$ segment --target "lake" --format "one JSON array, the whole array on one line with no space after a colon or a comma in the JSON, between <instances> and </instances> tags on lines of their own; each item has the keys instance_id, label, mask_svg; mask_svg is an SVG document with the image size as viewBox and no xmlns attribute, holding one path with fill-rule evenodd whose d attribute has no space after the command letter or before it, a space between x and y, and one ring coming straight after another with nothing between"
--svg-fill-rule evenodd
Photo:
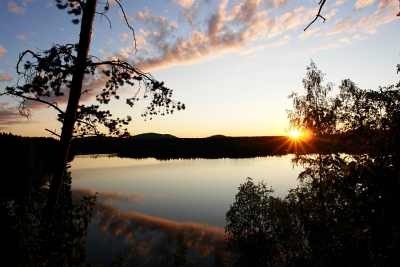
<instances>
[{"instance_id":1,"label":"lake","mask_svg":"<svg viewBox=\"0 0 400 267\"><path fill-rule=\"evenodd\" d=\"M132 246L141 259L140 266L173 266L173 255L175 251L175 237L178 233L187 232L189 247L189 259L200 266L223 266L224 256L222 252L224 235L225 215L234 201L239 186L250 176L255 184L262 180L274 189L274 196L284 197L289 189L298 186L297 177L302 168L291 165L292 155L235 159L203 159L157 160L153 158L140 159L120 158L115 155L87 155L75 157L71 163L72 185L74 199L98 191L97 212L90 226L87 241L90 263L111 263L123 249Z\"/></svg>"}]
</instances>

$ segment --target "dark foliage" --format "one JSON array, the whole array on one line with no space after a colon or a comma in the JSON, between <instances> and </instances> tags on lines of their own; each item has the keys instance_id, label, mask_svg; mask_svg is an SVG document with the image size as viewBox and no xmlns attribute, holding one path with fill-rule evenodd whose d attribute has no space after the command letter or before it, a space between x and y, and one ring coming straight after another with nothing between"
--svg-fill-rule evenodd
<instances>
[{"instance_id":1,"label":"dark foliage","mask_svg":"<svg viewBox=\"0 0 400 267\"><path fill-rule=\"evenodd\" d=\"M41 244L39 235L41 230L40 223L48 191L49 178L52 171L52 157L57 141L51 138L26 138L2 133L0 137L0 144L2 148L0 158L3 164L2 173L3 186L1 187L0 202L0 210L2 221L1 235L6 246L2 249L3 259L7 259L9 266L35 266L39 259L46 262L46 266L79 266L85 262L87 258L86 246L83 239L86 235L88 226L93 213L96 196L84 197L80 203L73 205L71 193L71 176L66 173L61 195L56 214L52 233L46 253L42 254L40 248Z\"/></svg>"},{"instance_id":2,"label":"dark foliage","mask_svg":"<svg viewBox=\"0 0 400 267\"><path fill-rule=\"evenodd\" d=\"M266 266L396 266L400 260L400 212L398 208L400 204L400 157L400 127L400 84L380 88L376 90L362 90L349 80L344 80L339 87L340 93L333 97L328 97L332 85L322 86L323 75L313 62L307 69L307 75L303 82L305 94L300 96L294 93L289 96L293 99L293 109L288 112L291 128L309 134L316 153L310 154L296 154L293 163L302 165L304 169L298 177L300 184L297 189L292 189L283 201L268 196L269 192L263 183L256 186L249 180L241 186L235 202L227 214L227 242L233 265L244 266L248 258L258 259L255 264ZM332 135L347 136L345 154L337 151L340 139L326 137ZM283 229L291 234L285 238L280 238ZM279 227L275 226L276 218L281 218ZM261 226L253 226L253 222L262 222Z\"/></svg>"}]
</instances>

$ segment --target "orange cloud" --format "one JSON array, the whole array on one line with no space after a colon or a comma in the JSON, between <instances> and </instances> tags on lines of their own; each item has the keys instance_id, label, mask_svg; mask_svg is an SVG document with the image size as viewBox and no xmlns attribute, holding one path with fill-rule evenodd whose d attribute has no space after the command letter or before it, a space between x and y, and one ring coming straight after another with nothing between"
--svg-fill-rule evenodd
<instances>
[{"instance_id":1,"label":"orange cloud","mask_svg":"<svg viewBox=\"0 0 400 267\"><path fill-rule=\"evenodd\" d=\"M0 125L8 125L17 124L21 123L21 119L22 117L20 113L14 108L5 107L6 105L6 103L0 103Z\"/></svg>"},{"instance_id":2,"label":"orange cloud","mask_svg":"<svg viewBox=\"0 0 400 267\"><path fill-rule=\"evenodd\" d=\"M354 7L356 10L365 8L366 7L372 4L373 4L374 0L357 0L357 2L356 2Z\"/></svg>"},{"instance_id":3,"label":"orange cloud","mask_svg":"<svg viewBox=\"0 0 400 267\"><path fill-rule=\"evenodd\" d=\"M4 47L0 45L0 57L4 56L7 52L7 51Z\"/></svg>"},{"instance_id":4,"label":"orange cloud","mask_svg":"<svg viewBox=\"0 0 400 267\"><path fill-rule=\"evenodd\" d=\"M122 33L121 35L120 33L120 38L121 42L126 42L128 39L129 41L130 35L126 33Z\"/></svg>"},{"instance_id":5,"label":"orange cloud","mask_svg":"<svg viewBox=\"0 0 400 267\"><path fill-rule=\"evenodd\" d=\"M17 35L17 38L21 40L26 40L26 36L24 35Z\"/></svg>"},{"instance_id":6,"label":"orange cloud","mask_svg":"<svg viewBox=\"0 0 400 267\"><path fill-rule=\"evenodd\" d=\"M5 74L4 71L0 70L0 82L11 81L13 77L11 74Z\"/></svg>"},{"instance_id":7,"label":"orange cloud","mask_svg":"<svg viewBox=\"0 0 400 267\"><path fill-rule=\"evenodd\" d=\"M373 34L377 32L379 26L389 23L398 18L396 15L396 11L395 8L398 4L396 0L384 0L379 2L377 6L376 10L373 14L369 15L365 15L359 18L354 19L353 14L348 17L344 20L337 20L335 23L336 25L333 31L326 35L332 35L341 33L345 31L348 32L352 32L359 29L370 34ZM368 6L373 4L373 0L358 0L355 5L355 9L360 9Z\"/></svg>"},{"instance_id":8,"label":"orange cloud","mask_svg":"<svg viewBox=\"0 0 400 267\"><path fill-rule=\"evenodd\" d=\"M173 2L187 9L191 7L193 5L194 1L195 0L173 0Z\"/></svg>"}]
</instances>

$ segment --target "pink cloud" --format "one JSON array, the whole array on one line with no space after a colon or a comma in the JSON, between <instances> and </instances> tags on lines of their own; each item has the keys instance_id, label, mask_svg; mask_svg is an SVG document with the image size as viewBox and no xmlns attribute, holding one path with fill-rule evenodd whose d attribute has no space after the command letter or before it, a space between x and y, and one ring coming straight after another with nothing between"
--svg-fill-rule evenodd
<instances>
[{"instance_id":1,"label":"pink cloud","mask_svg":"<svg viewBox=\"0 0 400 267\"><path fill-rule=\"evenodd\" d=\"M223 253L225 233L223 228L217 227L202 223L186 222L179 222L151 216L132 211L128 212L124 212L113 206L99 202L95 205L97 214L94 220L99 220L98 227L98 232L105 232L132 245L139 254L141 260L149 265L152 264L158 266L162 262L167 266L173 263L172 255L171 251L174 251L176 240L176 235L180 233L187 233L187 238L188 246L194 249L194 255L191 256L197 264L211 266L224 266L225 255Z\"/></svg>"},{"instance_id":2,"label":"pink cloud","mask_svg":"<svg viewBox=\"0 0 400 267\"><path fill-rule=\"evenodd\" d=\"M26 40L26 36L24 35L17 35L17 38L21 40Z\"/></svg>"},{"instance_id":3,"label":"pink cloud","mask_svg":"<svg viewBox=\"0 0 400 267\"><path fill-rule=\"evenodd\" d=\"M313 35L319 31L320 30L319 26L318 28L306 29L308 30L304 32L298 36L298 40L303 40Z\"/></svg>"},{"instance_id":4,"label":"pink cloud","mask_svg":"<svg viewBox=\"0 0 400 267\"><path fill-rule=\"evenodd\" d=\"M271 7L276 8L282 7L287 5L289 1L290 0L267 0L267 2Z\"/></svg>"},{"instance_id":5,"label":"pink cloud","mask_svg":"<svg viewBox=\"0 0 400 267\"><path fill-rule=\"evenodd\" d=\"M144 202L145 194L138 192L126 193L122 193L119 191L101 191L97 196L97 201L111 205L116 201L133 204L144 204ZM76 202L84 196L92 195L95 194L95 191L90 189L75 189L74 188L73 193L74 202Z\"/></svg>"},{"instance_id":6,"label":"pink cloud","mask_svg":"<svg viewBox=\"0 0 400 267\"><path fill-rule=\"evenodd\" d=\"M196 3L190 8L186 8L181 12L181 16L183 16L186 20L187 21L193 26L195 25L195 20L197 17L200 11L200 7L198 3Z\"/></svg>"},{"instance_id":7,"label":"pink cloud","mask_svg":"<svg viewBox=\"0 0 400 267\"><path fill-rule=\"evenodd\" d=\"M191 7L194 3L196 1L192 0L173 0L173 2L187 9Z\"/></svg>"},{"instance_id":8,"label":"pink cloud","mask_svg":"<svg viewBox=\"0 0 400 267\"><path fill-rule=\"evenodd\" d=\"M21 115L16 108L12 108L8 107L7 106L8 103L0 103L0 125L11 125L23 123L25 121L27 121L25 117L21 116Z\"/></svg>"},{"instance_id":9,"label":"pink cloud","mask_svg":"<svg viewBox=\"0 0 400 267\"><path fill-rule=\"evenodd\" d=\"M4 47L0 45L0 57L4 56L7 52L7 51Z\"/></svg>"},{"instance_id":10,"label":"pink cloud","mask_svg":"<svg viewBox=\"0 0 400 267\"><path fill-rule=\"evenodd\" d=\"M374 13L370 15L365 15L358 18L354 18L355 14L350 15L344 20L339 20L335 22L336 26L328 35L338 34L342 32L352 32L359 29L368 33L373 34L377 32L379 26L389 23L399 18L396 15L396 8L398 4L396 0L384 0L379 2ZM358 0L355 9L360 8L360 9L373 4L373 1L365 0Z\"/></svg>"},{"instance_id":11,"label":"pink cloud","mask_svg":"<svg viewBox=\"0 0 400 267\"><path fill-rule=\"evenodd\" d=\"M284 37L277 41L276 41L273 43L267 46L270 47L277 47L282 46L288 43L291 39L292 38L288 35L285 35Z\"/></svg>"},{"instance_id":12,"label":"pink cloud","mask_svg":"<svg viewBox=\"0 0 400 267\"><path fill-rule=\"evenodd\" d=\"M139 11L136 16L137 19L142 21L146 21L150 16L149 10L147 10L143 12L141 11Z\"/></svg>"},{"instance_id":13,"label":"pink cloud","mask_svg":"<svg viewBox=\"0 0 400 267\"><path fill-rule=\"evenodd\" d=\"M357 2L356 2L354 7L356 10L365 8L366 7L372 4L373 4L374 0L357 0Z\"/></svg>"},{"instance_id":14,"label":"pink cloud","mask_svg":"<svg viewBox=\"0 0 400 267\"><path fill-rule=\"evenodd\" d=\"M9 11L16 14L21 15L25 13L26 12L27 4L28 2L32 2L35 0L22 0L22 1L21 5L17 5L15 2L11 1L9 1L8 6Z\"/></svg>"},{"instance_id":15,"label":"pink cloud","mask_svg":"<svg viewBox=\"0 0 400 267\"><path fill-rule=\"evenodd\" d=\"M10 74L5 74L4 71L0 70L0 82L8 82L12 80L13 76Z\"/></svg>"},{"instance_id":16,"label":"pink cloud","mask_svg":"<svg viewBox=\"0 0 400 267\"><path fill-rule=\"evenodd\" d=\"M239 4L228 7L228 1L224 0L218 5L217 10L210 14L204 22L205 27L204 30L194 30L190 35L175 37L175 31L178 27L175 22L170 23L167 18L153 15L147 10L138 12L136 17L144 22L149 26L147 31L139 29L140 35L146 45L142 51L134 56L125 48L111 55L110 58L117 58L130 59L129 62L136 67L144 71L149 71L181 64L188 64L213 58L228 52L238 50L258 39L269 38L282 34L286 31L294 30L301 26L307 24L315 16L316 8L308 9L302 7L286 12L279 16L272 18L268 17L269 12L263 9L261 0L246 0ZM280 6L287 2L280 0ZM290 41L286 36L285 41Z\"/></svg>"},{"instance_id":17,"label":"pink cloud","mask_svg":"<svg viewBox=\"0 0 400 267\"><path fill-rule=\"evenodd\" d=\"M24 14L26 10L26 4L24 1L22 6L18 6L15 2L11 1L8 4L8 10L12 13L20 15Z\"/></svg>"},{"instance_id":18,"label":"pink cloud","mask_svg":"<svg viewBox=\"0 0 400 267\"><path fill-rule=\"evenodd\" d=\"M122 33L121 35L120 33L120 38L121 42L125 42L129 40L130 36L130 35L126 33Z\"/></svg>"},{"instance_id":19,"label":"pink cloud","mask_svg":"<svg viewBox=\"0 0 400 267\"><path fill-rule=\"evenodd\" d=\"M343 5L346 1L347 0L337 0L333 5L334 7Z\"/></svg>"}]
</instances>

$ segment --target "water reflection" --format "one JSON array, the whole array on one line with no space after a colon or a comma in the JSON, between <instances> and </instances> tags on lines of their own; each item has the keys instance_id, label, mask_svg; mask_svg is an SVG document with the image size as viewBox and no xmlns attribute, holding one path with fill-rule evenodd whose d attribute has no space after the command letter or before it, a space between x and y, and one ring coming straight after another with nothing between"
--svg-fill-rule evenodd
<instances>
[{"instance_id":1,"label":"water reflection","mask_svg":"<svg viewBox=\"0 0 400 267\"><path fill-rule=\"evenodd\" d=\"M202 266L223 266L222 244L224 237L224 229L205 224L190 222L178 222L146 215L132 211L130 212L122 212L119 208L109 205L100 202L97 207L97 213L96 218L99 232L106 232L107 234L135 247L143 263L143 266L171 266L173 262L172 258L175 246L175 236L179 233L187 233L188 237L188 244L192 249L191 253L189 257Z\"/></svg>"},{"instance_id":2,"label":"water reflection","mask_svg":"<svg viewBox=\"0 0 400 267\"><path fill-rule=\"evenodd\" d=\"M134 245L137 251L141 254L143 266L171 266L175 249L175 235L183 231L187 231L189 244L189 258L201 266L221 266L223 257L221 250L224 236L225 214L233 202L238 186L245 181L246 177L252 177L255 182L263 180L276 190L275 195L283 197L289 188L294 188L298 184L296 178L300 170L291 166L290 160L291 156L238 159L206 159L159 161L152 159L123 159L115 157L85 157L77 156L71 164L74 197L91 193L98 192L97 213L89 230L88 247L91 263L103 263L112 261L120 251L130 245Z\"/></svg>"}]
</instances>

